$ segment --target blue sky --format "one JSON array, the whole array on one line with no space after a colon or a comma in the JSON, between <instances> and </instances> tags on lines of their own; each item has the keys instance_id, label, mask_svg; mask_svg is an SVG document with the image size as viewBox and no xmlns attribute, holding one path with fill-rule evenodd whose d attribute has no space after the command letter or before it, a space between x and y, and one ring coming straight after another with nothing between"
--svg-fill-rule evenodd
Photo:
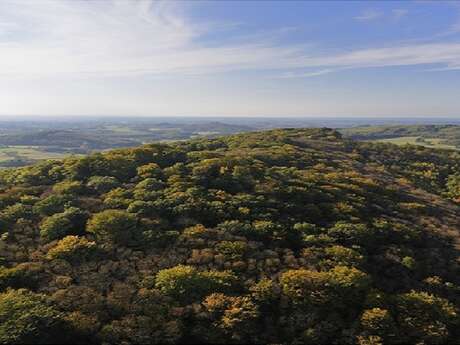
<instances>
[{"instance_id":1,"label":"blue sky","mask_svg":"<svg viewBox=\"0 0 460 345\"><path fill-rule=\"evenodd\" d=\"M103 0L99 1L59 0L1 0L0 8L0 115L41 115L205 116L415 116L460 117L460 2L422 1L369 1L277 2L197 1Z\"/></svg>"}]
</instances>

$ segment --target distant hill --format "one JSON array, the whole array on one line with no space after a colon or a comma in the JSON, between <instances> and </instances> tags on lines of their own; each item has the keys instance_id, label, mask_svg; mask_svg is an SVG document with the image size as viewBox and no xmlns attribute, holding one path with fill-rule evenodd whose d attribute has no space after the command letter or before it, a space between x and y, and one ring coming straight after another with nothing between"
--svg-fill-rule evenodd
<instances>
[{"instance_id":1,"label":"distant hill","mask_svg":"<svg viewBox=\"0 0 460 345\"><path fill-rule=\"evenodd\" d=\"M460 149L460 125L388 125L349 127L364 123L381 123L383 119L341 119L281 118L223 118L223 122L205 118L149 118L119 119L115 118L82 120L78 119L74 121L60 119L35 121L2 121L0 128L0 168L25 166L44 159L57 159L74 154L79 155L116 148L133 147L152 142L166 142L204 137L211 138L223 135L264 130L281 127L298 128L329 125L336 127L341 125L347 127L339 130L345 137L359 140L388 142L400 145L409 144L448 149ZM406 123L410 119L400 119L399 122ZM422 120L412 120L418 123Z\"/></svg>"},{"instance_id":2,"label":"distant hill","mask_svg":"<svg viewBox=\"0 0 460 345\"><path fill-rule=\"evenodd\" d=\"M133 124L99 125L89 128L44 129L23 129L10 134L6 133L0 135L0 145L10 145L47 146L71 149L76 149L83 148L89 150L96 150L119 147L126 147L135 146L147 141L170 139L171 140L186 139L196 136L203 136L228 134L253 130L251 127L225 124L217 122L208 122L210 123L192 124L177 124L163 123L157 124L153 129L152 125Z\"/></svg>"},{"instance_id":3,"label":"distant hill","mask_svg":"<svg viewBox=\"0 0 460 345\"><path fill-rule=\"evenodd\" d=\"M364 126L340 129L340 132L346 137L357 140L385 140L396 143L410 143L428 146L438 146L442 145L446 148L455 148L460 149L460 125L408 125L406 126L397 125L393 126ZM393 141L390 139L397 139L402 138L404 139Z\"/></svg>"},{"instance_id":4,"label":"distant hill","mask_svg":"<svg viewBox=\"0 0 460 345\"><path fill-rule=\"evenodd\" d=\"M183 123L155 122L144 120L144 122L138 121L112 121L100 122L94 121L77 125L73 123L59 123L41 122L32 124L8 123L9 127L4 125L0 130L0 167L10 167L27 165L46 158L59 158L63 155L78 154L86 154L96 151L125 147L132 147L155 141L165 141L184 140L199 137L214 137L220 135L251 131L255 129L246 125L226 124L215 121L192 123Z\"/></svg>"},{"instance_id":5,"label":"distant hill","mask_svg":"<svg viewBox=\"0 0 460 345\"><path fill-rule=\"evenodd\" d=\"M48 146L60 148L80 148L103 149L111 147L109 138L98 138L89 134L86 134L79 131L65 130L37 130L31 132L19 134L5 134L0 136L0 144L5 145L43 146L44 147ZM120 143L118 142L113 142L113 145ZM136 144L136 142L131 141L131 144Z\"/></svg>"},{"instance_id":6,"label":"distant hill","mask_svg":"<svg viewBox=\"0 0 460 345\"><path fill-rule=\"evenodd\" d=\"M344 139L338 131L323 128L273 130L163 143L154 143L58 160L43 161L36 165L0 171L0 343L111 344L195 343L352 344L456 344L459 338L460 276L460 152L417 146L400 146Z\"/></svg>"}]
</instances>

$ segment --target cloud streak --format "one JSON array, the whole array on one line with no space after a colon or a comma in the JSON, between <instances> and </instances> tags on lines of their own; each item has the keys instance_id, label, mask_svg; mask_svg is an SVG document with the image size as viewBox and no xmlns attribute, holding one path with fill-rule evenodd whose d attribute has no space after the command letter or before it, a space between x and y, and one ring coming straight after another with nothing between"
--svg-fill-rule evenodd
<instances>
[{"instance_id":1,"label":"cloud streak","mask_svg":"<svg viewBox=\"0 0 460 345\"><path fill-rule=\"evenodd\" d=\"M460 65L460 43L434 43L430 44L417 44L384 48L366 49L358 50L333 56L325 56L308 59L305 62L311 66L333 66L349 68L402 66L439 64L449 68L455 67Z\"/></svg>"},{"instance_id":2,"label":"cloud streak","mask_svg":"<svg viewBox=\"0 0 460 345\"><path fill-rule=\"evenodd\" d=\"M0 23L4 23L4 34L0 36L0 75L26 77L61 76L87 77L136 76L140 75L195 74L212 73L239 70L289 67L304 50L304 46L279 46L271 42L271 36L280 36L278 32L261 41L259 36L250 41L243 39L238 42L210 46L200 43L201 38L216 27L212 25L190 22L179 6L183 3L161 2L144 0L126 1L45 1L23 2L4 0L0 5Z\"/></svg>"},{"instance_id":3,"label":"cloud streak","mask_svg":"<svg viewBox=\"0 0 460 345\"><path fill-rule=\"evenodd\" d=\"M392 15L394 19L398 20L404 17L408 14L408 10L404 9L393 9L392 11Z\"/></svg>"},{"instance_id":4,"label":"cloud streak","mask_svg":"<svg viewBox=\"0 0 460 345\"><path fill-rule=\"evenodd\" d=\"M368 49L358 49L353 51L330 54L315 54L311 45L280 44L276 39L232 41L228 43L220 42L211 46L203 43L201 38L215 28L212 24L197 23L190 20L180 3L148 1L33 1L3 0L0 4L0 75L18 78L60 77L85 78L128 77L132 76L218 73L240 70L282 70L284 78L292 78L320 76L341 69L353 69L375 67L429 65L443 69L458 69L460 65L460 43L451 42L447 43L419 44ZM366 11L355 20L370 20L380 16L380 12ZM318 69L312 72L298 71L309 68ZM399 11L394 15L402 17L406 13Z\"/></svg>"},{"instance_id":5,"label":"cloud streak","mask_svg":"<svg viewBox=\"0 0 460 345\"><path fill-rule=\"evenodd\" d=\"M277 78L283 79L304 78L319 76L332 73L337 71L339 69L319 69L321 70L317 70L310 72L289 72L284 74Z\"/></svg>"},{"instance_id":6,"label":"cloud streak","mask_svg":"<svg viewBox=\"0 0 460 345\"><path fill-rule=\"evenodd\" d=\"M362 21L369 21L374 20L382 16L383 14L382 12L375 10L365 10L359 15L354 17L355 20Z\"/></svg>"}]
</instances>

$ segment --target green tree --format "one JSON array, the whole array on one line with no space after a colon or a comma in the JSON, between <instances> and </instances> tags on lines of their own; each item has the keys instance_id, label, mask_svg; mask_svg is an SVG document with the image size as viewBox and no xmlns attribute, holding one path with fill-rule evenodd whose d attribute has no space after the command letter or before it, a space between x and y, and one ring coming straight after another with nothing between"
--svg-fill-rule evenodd
<instances>
[{"instance_id":1,"label":"green tree","mask_svg":"<svg viewBox=\"0 0 460 345\"><path fill-rule=\"evenodd\" d=\"M1 213L1 219L6 222L9 223L13 223L17 221L18 219L23 218L25 219L32 218L32 207L29 205L25 205L21 203L16 203L16 204L6 207Z\"/></svg>"},{"instance_id":2,"label":"green tree","mask_svg":"<svg viewBox=\"0 0 460 345\"><path fill-rule=\"evenodd\" d=\"M114 189L113 189L105 194L104 197L104 203L107 207L112 208L124 208L128 207L129 204L134 201L132 198L132 192L129 190L124 189L124 188L119 187Z\"/></svg>"},{"instance_id":3,"label":"green tree","mask_svg":"<svg viewBox=\"0 0 460 345\"><path fill-rule=\"evenodd\" d=\"M279 293L276 292L275 285L272 279L264 278L249 287L249 290L253 299L260 305L265 306L269 306L273 304L279 296Z\"/></svg>"},{"instance_id":4,"label":"green tree","mask_svg":"<svg viewBox=\"0 0 460 345\"><path fill-rule=\"evenodd\" d=\"M79 181L64 181L59 183L58 183L53 186L53 192L57 194L62 194L77 195L83 193L85 189L83 184Z\"/></svg>"},{"instance_id":5,"label":"green tree","mask_svg":"<svg viewBox=\"0 0 460 345\"><path fill-rule=\"evenodd\" d=\"M458 325L459 320L457 308L450 302L443 298L424 292L411 291L411 292L404 294L398 296L395 301L397 314L396 320L400 326L400 331L404 341L410 343L416 343L439 344L445 343L454 330Z\"/></svg>"},{"instance_id":6,"label":"green tree","mask_svg":"<svg viewBox=\"0 0 460 345\"><path fill-rule=\"evenodd\" d=\"M299 269L297 270L289 270L282 274L280 278L280 283L283 293L288 297L296 304L306 304L319 305L331 302L332 297L328 289L329 275L325 272L320 272L303 269Z\"/></svg>"},{"instance_id":7,"label":"green tree","mask_svg":"<svg viewBox=\"0 0 460 345\"><path fill-rule=\"evenodd\" d=\"M79 235L84 234L86 222L88 218L88 213L76 207L71 207L60 213L58 213L44 219L40 226L40 235L44 240L49 241L62 238L67 235Z\"/></svg>"},{"instance_id":8,"label":"green tree","mask_svg":"<svg viewBox=\"0 0 460 345\"><path fill-rule=\"evenodd\" d=\"M43 274L44 270L42 263L22 263L10 268L0 266L0 290L3 290L9 287L12 288L23 288L34 289L38 286L45 275Z\"/></svg>"},{"instance_id":9,"label":"green tree","mask_svg":"<svg viewBox=\"0 0 460 345\"><path fill-rule=\"evenodd\" d=\"M338 308L342 308L348 305L358 306L362 303L366 292L370 284L370 277L365 273L353 267L337 266L326 272L320 272L303 269L294 270L290 270L282 274L280 278L281 286L285 295L291 298L294 303L299 303L315 305L319 305L334 302L334 306Z\"/></svg>"},{"instance_id":10,"label":"green tree","mask_svg":"<svg viewBox=\"0 0 460 345\"><path fill-rule=\"evenodd\" d=\"M388 310L380 308L371 308L373 309L368 309L363 312L360 318L360 328L363 332L361 334L367 337L373 336L377 336L384 340L388 342L394 342L397 338L397 331L395 322L392 316Z\"/></svg>"},{"instance_id":11,"label":"green tree","mask_svg":"<svg viewBox=\"0 0 460 345\"><path fill-rule=\"evenodd\" d=\"M154 163L151 163L137 167L137 175L143 179L148 178L160 178L162 174L162 171L158 164Z\"/></svg>"},{"instance_id":12,"label":"green tree","mask_svg":"<svg viewBox=\"0 0 460 345\"><path fill-rule=\"evenodd\" d=\"M44 295L36 294L24 289L18 290L9 290L0 294L0 343L5 344L57 344L65 342L65 335L70 333L66 329L62 313L59 312L48 303Z\"/></svg>"},{"instance_id":13,"label":"green tree","mask_svg":"<svg viewBox=\"0 0 460 345\"><path fill-rule=\"evenodd\" d=\"M84 237L72 236L67 236L62 239L53 247L48 251L47 256L48 259L63 259L73 263L83 262L90 259L94 257L98 250L96 243L88 240Z\"/></svg>"},{"instance_id":14,"label":"green tree","mask_svg":"<svg viewBox=\"0 0 460 345\"><path fill-rule=\"evenodd\" d=\"M155 285L163 294L173 297L183 302L189 302L197 300L210 293L215 292L224 292L230 290L236 283L237 279L232 272L224 271L207 271L201 272L191 266L180 265L167 269L160 270L157 274Z\"/></svg>"},{"instance_id":15,"label":"green tree","mask_svg":"<svg viewBox=\"0 0 460 345\"><path fill-rule=\"evenodd\" d=\"M134 215L122 210L105 210L92 216L88 223L87 230L90 233L94 234L97 240L103 242L110 242L123 245L127 245L134 242L139 238L136 238L138 234L138 221L135 215Z\"/></svg>"},{"instance_id":16,"label":"green tree","mask_svg":"<svg viewBox=\"0 0 460 345\"><path fill-rule=\"evenodd\" d=\"M336 239L341 243L347 245L354 245L354 244L366 246L373 244L376 239L374 230L364 224L359 224L349 223L342 221L338 221L333 227L328 230L328 235Z\"/></svg>"},{"instance_id":17,"label":"green tree","mask_svg":"<svg viewBox=\"0 0 460 345\"><path fill-rule=\"evenodd\" d=\"M87 186L92 189L99 193L105 193L119 186L119 182L118 181L115 177L109 176L91 176L87 182Z\"/></svg>"},{"instance_id":18,"label":"green tree","mask_svg":"<svg viewBox=\"0 0 460 345\"><path fill-rule=\"evenodd\" d=\"M458 174L453 174L448 177L446 185L448 196L453 199L459 201L460 199L460 173L456 173Z\"/></svg>"},{"instance_id":19,"label":"green tree","mask_svg":"<svg viewBox=\"0 0 460 345\"><path fill-rule=\"evenodd\" d=\"M224 255L226 259L231 260L237 260L242 259L244 255L248 250L247 245L245 242L241 241L223 241L219 243L218 243L216 247L216 249L220 254Z\"/></svg>"},{"instance_id":20,"label":"green tree","mask_svg":"<svg viewBox=\"0 0 460 345\"><path fill-rule=\"evenodd\" d=\"M33 207L33 209L36 213L48 216L52 215L56 213L60 213L64 211L66 205L72 203L72 198L68 195L53 194L37 202Z\"/></svg>"},{"instance_id":21,"label":"green tree","mask_svg":"<svg viewBox=\"0 0 460 345\"><path fill-rule=\"evenodd\" d=\"M356 250L338 245L336 245L325 248L326 259L321 260L321 265L328 267L333 267L338 265L343 266L357 266L361 265L364 261L364 256L357 251Z\"/></svg>"}]
</instances>

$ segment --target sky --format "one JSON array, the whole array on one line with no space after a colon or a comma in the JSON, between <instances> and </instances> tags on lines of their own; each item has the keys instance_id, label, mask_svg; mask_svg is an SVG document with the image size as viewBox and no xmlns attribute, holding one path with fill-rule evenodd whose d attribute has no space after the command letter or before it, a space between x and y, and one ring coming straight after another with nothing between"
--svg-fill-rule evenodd
<instances>
[{"instance_id":1,"label":"sky","mask_svg":"<svg viewBox=\"0 0 460 345\"><path fill-rule=\"evenodd\" d=\"M460 117L460 2L424 1L325 1L321 2L307 1L220 1L80 0L0 0L0 116L29 116L33 115L66 116L92 115L99 116L313 116L400 117Z\"/></svg>"}]
</instances>

